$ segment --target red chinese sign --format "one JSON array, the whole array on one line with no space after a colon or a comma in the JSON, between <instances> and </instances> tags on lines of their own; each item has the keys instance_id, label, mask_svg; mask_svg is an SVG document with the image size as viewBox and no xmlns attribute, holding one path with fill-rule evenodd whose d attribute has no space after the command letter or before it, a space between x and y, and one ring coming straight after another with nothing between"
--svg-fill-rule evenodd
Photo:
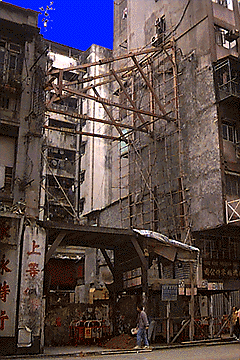
<instances>
[{"instance_id":1,"label":"red chinese sign","mask_svg":"<svg viewBox=\"0 0 240 360\"><path fill-rule=\"evenodd\" d=\"M34 239L32 242L32 250L29 252L28 250L27 253L28 255L37 254L37 255L41 255L41 252L34 251L36 250L36 249L40 247L40 245L36 244L36 242Z\"/></svg>"},{"instance_id":2,"label":"red chinese sign","mask_svg":"<svg viewBox=\"0 0 240 360\"><path fill-rule=\"evenodd\" d=\"M7 320L10 318L6 315L6 311L2 310L1 309L0 322L0 330L4 330L5 326L5 320Z\"/></svg>"},{"instance_id":3,"label":"red chinese sign","mask_svg":"<svg viewBox=\"0 0 240 360\"><path fill-rule=\"evenodd\" d=\"M33 262L32 262L28 264L28 269L25 271L30 274L29 275L33 278L38 274L40 270L38 268L39 265L37 263ZM31 251L27 251L27 255L29 255L29 256L34 254L35 255L41 255L41 252L35 250L37 249L41 246L37 244L35 240L32 240L32 247Z\"/></svg>"},{"instance_id":4,"label":"red chinese sign","mask_svg":"<svg viewBox=\"0 0 240 360\"><path fill-rule=\"evenodd\" d=\"M38 269L38 265L39 264L35 263L32 262L28 264L28 269L25 271L30 274L29 275L33 278L38 274L40 270Z\"/></svg>"},{"instance_id":5,"label":"red chinese sign","mask_svg":"<svg viewBox=\"0 0 240 360\"><path fill-rule=\"evenodd\" d=\"M13 271L6 266L8 265L10 261L8 260L9 259L5 260L5 254L3 254L0 264L0 268L2 276L4 273L5 272L10 272Z\"/></svg>"},{"instance_id":6,"label":"red chinese sign","mask_svg":"<svg viewBox=\"0 0 240 360\"><path fill-rule=\"evenodd\" d=\"M8 286L5 280L2 285L0 282L0 299L4 302L6 302L7 296L10 293L10 289L9 284Z\"/></svg>"},{"instance_id":7,"label":"red chinese sign","mask_svg":"<svg viewBox=\"0 0 240 360\"><path fill-rule=\"evenodd\" d=\"M1 222L0 223L0 240L3 240L7 238L10 238L10 233L9 235L10 226L5 222L7 221L3 221Z\"/></svg>"}]
</instances>

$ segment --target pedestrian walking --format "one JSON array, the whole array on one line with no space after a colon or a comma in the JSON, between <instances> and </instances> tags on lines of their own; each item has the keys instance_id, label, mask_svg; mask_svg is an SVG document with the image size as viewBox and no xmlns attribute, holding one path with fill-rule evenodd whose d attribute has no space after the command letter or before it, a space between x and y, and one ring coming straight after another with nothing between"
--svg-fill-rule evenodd
<instances>
[{"instance_id":1,"label":"pedestrian walking","mask_svg":"<svg viewBox=\"0 0 240 360\"><path fill-rule=\"evenodd\" d=\"M238 309L236 308L237 317L236 318L236 322L234 330L234 333L238 341L240 338L240 309Z\"/></svg>"},{"instance_id":2,"label":"pedestrian walking","mask_svg":"<svg viewBox=\"0 0 240 360\"><path fill-rule=\"evenodd\" d=\"M236 337L235 330L236 332L236 328L237 318L238 312L235 306L232 309L230 320L230 336L233 337L233 336Z\"/></svg>"},{"instance_id":3,"label":"pedestrian walking","mask_svg":"<svg viewBox=\"0 0 240 360\"><path fill-rule=\"evenodd\" d=\"M143 306L141 305L137 305L138 316L137 323L138 332L137 333L137 344L134 349L140 349L141 347L142 340L143 340L145 349L146 348L149 348L149 344L147 336L147 332L149 325L148 319L146 313L143 309Z\"/></svg>"}]
</instances>

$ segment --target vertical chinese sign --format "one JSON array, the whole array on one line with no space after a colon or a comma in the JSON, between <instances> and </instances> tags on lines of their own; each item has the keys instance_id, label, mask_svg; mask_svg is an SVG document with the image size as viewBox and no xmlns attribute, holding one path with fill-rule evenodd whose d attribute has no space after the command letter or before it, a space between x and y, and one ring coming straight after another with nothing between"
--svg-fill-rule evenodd
<instances>
[{"instance_id":1,"label":"vertical chinese sign","mask_svg":"<svg viewBox=\"0 0 240 360\"><path fill-rule=\"evenodd\" d=\"M15 338L16 319L17 297L18 275L19 263L20 235L21 237L20 222L20 218L2 217L0 220L0 337Z\"/></svg>"},{"instance_id":2,"label":"vertical chinese sign","mask_svg":"<svg viewBox=\"0 0 240 360\"><path fill-rule=\"evenodd\" d=\"M37 226L27 226L24 233L22 256L22 266L21 277L20 294L19 317L18 327L20 335L22 329L26 329L26 326L32 332L33 339L40 337L42 321L42 304L43 290L44 268L45 245L46 241L46 234L44 229ZM18 345L21 346L21 342L18 336Z\"/></svg>"}]
</instances>

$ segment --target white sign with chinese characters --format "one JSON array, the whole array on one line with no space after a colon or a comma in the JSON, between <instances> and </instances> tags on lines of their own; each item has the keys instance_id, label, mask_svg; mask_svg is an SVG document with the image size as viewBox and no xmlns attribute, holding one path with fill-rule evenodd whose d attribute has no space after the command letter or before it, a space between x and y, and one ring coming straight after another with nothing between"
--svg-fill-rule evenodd
<instances>
[{"instance_id":1,"label":"white sign with chinese characters","mask_svg":"<svg viewBox=\"0 0 240 360\"><path fill-rule=\"evenodd\" d=\"M9 219L0 221L0 292L0 336L7 337L15 337L16 320L17 298L17 293L19 266L19 246L18 241L19 219Z\"/></svg>"},{"instance_id":2,"label":"white sign with chinese characters","mask_svg":"<svg viewBox=\"0 0 240 360\"><path fill-rule=\"evenodd\" d=\"M17 267L18 259L18 251L12 247L8 247L5 245L1 247L0 272L0 336L15 336L16 307L18 275L18 265Z\"/></svg>"},{"instance_id":3,"label":"white sign with chinese characters","mask_svg":"<svg viewBox=\"0 0 240 360\"><path fill-rule=\"evenodd\" d=\"M46 234L44 229L37 226L27 226L24 233L23 247L22 264L21 279L20 296L19 319L18 327L23 328L28 327L34 336L40 336L41 321L43 288L44 266L46 239Z\"/></svg>"}]
</instances>

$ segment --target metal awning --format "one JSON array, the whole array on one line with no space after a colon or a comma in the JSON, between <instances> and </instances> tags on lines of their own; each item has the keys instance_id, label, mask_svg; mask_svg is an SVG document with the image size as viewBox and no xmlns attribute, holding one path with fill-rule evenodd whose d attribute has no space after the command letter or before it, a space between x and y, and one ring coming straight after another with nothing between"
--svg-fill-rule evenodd
<instances>
[{"instance_id":1,"label":"metal awning","mask_svg":"<svg viewBox=\"0 0 240 360\"><path fill-rule=\"evenodd\" d=\"M193 261L197 260L200 252L200 249L190 245L171 239L164 235L153 231L147 230L143 230L133 229L133 231L142 236L150 239L149 244L153 251L171 261L177 259L181 261Z\"/></svg>"}]
</instances>

